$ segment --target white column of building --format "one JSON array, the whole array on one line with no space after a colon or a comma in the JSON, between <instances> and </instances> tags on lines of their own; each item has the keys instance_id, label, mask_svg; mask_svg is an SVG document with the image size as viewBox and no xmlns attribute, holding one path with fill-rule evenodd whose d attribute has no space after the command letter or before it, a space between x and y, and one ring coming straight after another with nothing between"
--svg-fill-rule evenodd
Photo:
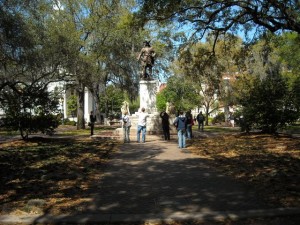
<instances>
[{"instance_id":1,"label":"white column of building","mask_svg":"<svg viewBox=\"0 0 300 225\"><path fill-rule=\"evenodd\" d=\"M85 91L84 102L84 117L86 122L89 122L89 118L90 112L94 110L93 101L93 97L91 93L86 87Z\"/></svg>"},{"instance_id":2,"label":"white column of building","mask_svg":"<svg viewBox=\"0 0 300 225\"><path fill-rule=\"evenodd\" d=\"M67 101L66 92L64 89L63 96L63 115L64 119L67 118Z\"/></svg>"}]
</instances>

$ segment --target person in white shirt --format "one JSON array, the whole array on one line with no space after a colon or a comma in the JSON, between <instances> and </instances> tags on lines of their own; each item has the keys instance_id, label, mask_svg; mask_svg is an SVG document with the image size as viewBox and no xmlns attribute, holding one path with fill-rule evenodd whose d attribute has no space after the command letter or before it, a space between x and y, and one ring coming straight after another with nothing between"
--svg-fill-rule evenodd
<instances>
[{"instance_id":1,"label":"person in white shirt","mask_svg":"<svg viewBox=\"0 0 300 225\"><path fill-rule=\"evenodd\" d=\"M138 114L137 132L137 141L139 144L140 140L140 134L142 131L142 141L140 142L144 143L145 142L146 130L147 117L149 117L149 115L145 112L145 108L141 108L141 110Z\"/></svg>"},{"instance_id":2,"label":"person in white shirt","mask_svg":"<svg viewBox=\"0 0 300 225\"><path fill-rule=\"evenodd\" d=\"M130 143L130 133L131 123L130 118L127 111L125 112L124 113L124 114L122 118L123 131L123 135L124 143Z\"/></svg>"}]
</instances>

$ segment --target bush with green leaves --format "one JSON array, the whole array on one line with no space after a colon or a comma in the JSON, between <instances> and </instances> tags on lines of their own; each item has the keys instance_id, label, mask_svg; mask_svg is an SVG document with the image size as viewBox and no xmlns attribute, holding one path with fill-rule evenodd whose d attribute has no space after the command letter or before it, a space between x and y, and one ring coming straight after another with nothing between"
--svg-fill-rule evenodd
<instances>
[{"instance_id":1,"label":"bush with green leaves","mask_svg":"<svg viewBox=\"0 0 300 225\"><path fill-rule=\"evenodd\" d=\"M255 85L251 87L246 95L245 95L240 99L240 103L242 106L242 114L244 118L244 122L247 129L253 128L261 130L264 133L276 133L278 129L280 129L284 127L288 124L295 122L299 117L299 112L294 101L293 102L292 93L288 87L287 82L284 78L279 75L275 76L269 76L264 79L258 77L254 80Z\"/></svg>"},{"instance_id":2,"label":"bush with green leaves","mask_svg":"<svg viewBox=\"0 0 300 225\"><path fill-rule=\"evenodd\" d=\"M52 132L59 124L58 107L58 96L55 95L55 93L50 92L41 84L30 85L26 84L27 85L19 85L17 89L4 89L1 94L2 98L0 105L4 112L4 127L11 130L19 130L21 135L23 139L27 139L29 134L39 132L45 133Z\"/></svg>"},{"instance_id":3,"label":"bush with green leaves","mask_svg":"<svg viewBox=\"0 0 300 225\"><path fill-rule=\"evenodd\" d=\"M67 111L69 116L76 117L77 115L77 97L76 95L73 95L69 96L69 97L67 101Z\"/></svg>"},{"instance_id":4,"label":"bush with green leaves","mask_svg":"<svg viewBox=\"0 0 300 225\"><path fill-rule=\"evenodd\" d=\"M212 117L212 122L211 120L212 124L213 124L225 122L225 116L224 112L222 112L218 113L213 119Z\"/></svg>"},{"instance_id":5,"label":"bush with green leaves","mask_svg":"<svg viewBox=\"0 0 300 225\"><path fill-rule=\"evenodd\" d=\"M173 104L175 109L175 111L181 110L186 111L194 108L199 105L199 104L201 97L192 82L186 79L182 79L182 77L178 77L174 76L168 79L167 86L162 91L157 94L157 97L156 106L159 111L164 111L166 108L166 103L169 102Z\"/></svg>"},{"instance_id":6,"label":"bush with green leaves","mask_svg":"<svg viewBox=\"0 0 300 225\"><path fill-rule=\"evenodd\" d=\"M60 122L58 116L51 114L30 115L29 113L25 113L16 118L11 118L8 116L3 119L4 123L4 127L9 128L12 130L19 130L21 135L24 140L28 139L29 134L40 132L47 134L52 134L55 128L57 128Z\"/></svg>"},{"instance_id":7,"label":"bush with green leaves","mask_svg":"<svg viewBox=\"0 0 300 225\"><path fill-rule=\"evenodd\" d=\"M166 96L164 92L164 90L160 92L156 95L156 106L158 111L161 112L166 110L166 106L167 100Z\"/></svg>"},{"instance_id":8,"label":"bush with green leaves","mask_svg":"<svg viewBox=\"0 0 300 225\"><path fill-rule=\"evenodd\" d=\"M64 121L64 125L67 125L76 126L76 121L71 120L67 118L65 118Z\"/></svg>"}]
</instances>

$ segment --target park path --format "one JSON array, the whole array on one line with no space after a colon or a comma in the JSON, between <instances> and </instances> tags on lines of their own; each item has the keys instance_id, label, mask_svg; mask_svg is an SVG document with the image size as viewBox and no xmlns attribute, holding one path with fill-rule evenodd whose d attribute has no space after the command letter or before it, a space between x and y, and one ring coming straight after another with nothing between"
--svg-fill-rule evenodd
<instances>
[{"instance_id":1,"label":"park path","mask_svg":"<svg viewBox=\"0 0 300 225\"><path fill-rule=\"evenodd\" d=\"M162 214L167 216L182 212L187 213L205 212L246 210L268 208L265 204L257 199L254 191L245 186L234 181L215 171L206 161L192 154L187 150L182 151L177 146L177 142L167 142L159 140L149 140L145 143L132 143L122 145L120 150L111 161L111 164L101 182L99 191L95 197L95 201L90 207L91 212L97 212L113 214Z\"/></svg>"},{"instance_id":2,"label":"park path","mask_svg":"<svg viewBox=\"0 0 300 225\"><path fill-rule=\"evenodd\" d=\"M57 217L46 215L35 218L35 223L58 222L68 222L101 224L99 222L125 222L149 221L184 220L197 220L201 221L225 219L239 219L257 217L295 214L299 215L299 209L286 210L273 208L264 203L251 188L230 178L215 170L207 160L190 153L187 149L182 150L178 148L176 140L164 141L159 137L148 135L145 143L132 142L120 145L119 151L113 154L109 164L105 169L103 177L97 185L97 192L92 196L92 200L80 214ZM295 223L284 223L289 225Z\"/></svg>"},{"instance_id":3,"label":"park path","mask_svg":"<svg viewBox=\"0 0 300 225\"><path fill-rule=\"evenodd\" d=\"M88 208L88 214L107 215L111 221L130 221L150 219L158 220L165 219L201 219L199 220L222 218L247 217L270 214L276 215L280 215L281 209L274 209L269 206L259 199L256 192L248 186L240 183L216 171L207 160L191 153L186 149L182 150L177 147L177 140L163 141L160 137L147 135L146 143L140 143L132 142L121 145L120 150L113 157L110 164L101 180L98 192L95 194L93 203Z\"/></svg>"}]
</instances>

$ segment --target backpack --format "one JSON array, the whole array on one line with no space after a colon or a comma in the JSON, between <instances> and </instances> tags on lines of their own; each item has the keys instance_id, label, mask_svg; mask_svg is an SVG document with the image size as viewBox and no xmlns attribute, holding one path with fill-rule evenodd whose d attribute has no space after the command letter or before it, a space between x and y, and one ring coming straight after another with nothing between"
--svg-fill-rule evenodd
<instances>
[{"instance_id":1,"label":"backpack","mask_svg":"<svg viewBox=\"0 0 300 225\"><path fill-rule=\"evenodd\" d=\"M186 116L186 123L189 124L193 124L193 117L191 115L187 115L189 116Z\"/></svg>"},{"instance_id":2,"label":"backpack","mask_svg":"<svg viewBox=\"0 0 300 225\"><path fill-rule=\"evenodd\" d=\"M198 114L197 119L199 121L204 121L204 116L202 114Z\"/></svg>"}]
</instances>

